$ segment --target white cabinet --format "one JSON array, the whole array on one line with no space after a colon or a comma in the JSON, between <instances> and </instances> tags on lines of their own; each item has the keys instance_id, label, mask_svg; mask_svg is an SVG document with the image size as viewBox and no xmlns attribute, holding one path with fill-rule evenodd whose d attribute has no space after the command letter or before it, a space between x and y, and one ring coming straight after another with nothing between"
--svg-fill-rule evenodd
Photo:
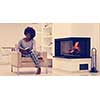
<instances>
[{"instance_id":1,"label":"white cabinet","mask_svg":"<svg viewBox=\"0 0 100 100\"><path fill-rule=\"evenodd\" d=\"M42 42L41 40L42 44L41 42L42 46L40 47L42 47L42 51L46 51L47 53L48 62L48 66L52 66L52 24L50 23L46 23L48 24L43 24L42 27Z\"/></svg>"},{"instance_id":2,"label":"white cabinet","mask_svg":"<svg viewBox=\"0 0 100 100\"><path fill-rule=\"evenodd\" d=\"M48 64L48 66L51 66L52 64L52 24L50 23L41 23L36 25L40 27L36 27L35 25L35 27L37 31L36 42L36 46L37 50L41 52L42 51L43 52L47 52ZM34 25L33 26L34 28Z\"/></svg>"}]
</instances>

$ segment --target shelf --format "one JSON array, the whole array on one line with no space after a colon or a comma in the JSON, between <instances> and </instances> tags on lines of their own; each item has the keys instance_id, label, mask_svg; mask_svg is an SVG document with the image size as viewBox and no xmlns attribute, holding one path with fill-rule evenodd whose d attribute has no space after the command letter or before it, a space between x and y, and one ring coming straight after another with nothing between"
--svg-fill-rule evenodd
<instances>
[{"instance_id":1,"label":"shelf","mask_svg":"<svg viewBox=\"0 0 100 100\"><path fill-rule=\"evenodd\" d=\"M46 24L42 24L41 28L42 26L42 30L43 31L39 32L41 37L41 45L40 43L41 47L41 50L47 52L47 57L50 61L52 58L52 54L51 56L52 52L52 37L53 39L52 34L52 24L50 23L44 23Z\"/></svg>"},{"instance_id":2,"label":"shelf","mask_svg":"<svg viewBox=\"0 0 100 100\"><path fill-rule=\"evenodd\" d=\"M48 48L52 48L52 46L42 45L44 47Z\"/></svg>"},{"instance_id":3,"label":"shelf","mask_svg":"<svg viewBox=\"0 0 100 100\"><path fill-rule=\"evenodd\" d=\"M46 39L51 38L52 38L52 35L48 36L43 36L43 38L48 38Z\"/></svg>"}]
</instances>

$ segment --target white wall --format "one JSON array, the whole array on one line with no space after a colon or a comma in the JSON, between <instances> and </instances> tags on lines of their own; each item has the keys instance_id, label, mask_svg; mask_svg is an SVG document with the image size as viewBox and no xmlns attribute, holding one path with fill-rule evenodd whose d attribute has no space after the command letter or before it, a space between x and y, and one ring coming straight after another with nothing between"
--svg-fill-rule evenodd
<instances>
[{"instance_id":1,"label":"white wall","mask_svg":"<svg viewBox=\"0 0 100 100\"><path fill-rule=\"evenodd\" d=\"M37 32L39 29L40 28L39 25L35 24L27 23L1 23L0 26L0 47L5 47L6 46L11 47L15 45L17 42L18 44L18 41L24 37L24 33L23 35L24 32L24 29L28 26L34 27L36 30ZM37 44L39 44L40 42L40 35L38 35L36 36ZM38 32L36 33L39 34ZM39 43L38 42L39 40Z\"/></svg>"},{"instance_id":2,"label":"white wall","mask_svg":"<svg viewBox=\"0 0 100 100\"><path fill-rule=\"evenodd\" d=\"M14 46L16 42L17 44L18 40L22 38L23 36L23 31L26 26L26 24L2 24L1 22L0 27L0 46Z\"/></svg>"},{"instance_id":3,"label":"white wall","mask_svg":"<svg viewBox=\"0 0 100 100\"><path fill-rule=\"evenodd\" d=\"M97 59L98 57L97 62L97 67L100 71L100 65L99 61L100 57L100 50L99 52L100 48L100 43L99 45L100 41L100 24L92 23L94 24L90 23L76 23L78 24L74 23L75 24L71 23L73 24L69 23L71 24L61 23L57 23L53 24L53 39L57 38L70 37L76 37L74 36L79 37L77 36L82 37L80 36L85 37L91 37L91 43L92 47L98 48L97 49L98 53L97 51ZM54 54L54 46L53 48L53 56Z\"/></svg>"},{"instance_id":4,"label":"white wall","mask_svg":"<svg viewBox=\"0 0 100 100\"><path fill-rule=\"evenodd\" d=\"M70 23L66 24L68 23L54 23L52 26L53 37L57 38L62 37L70 36L71 28L71 24Z\"/></svg>"}]
</instances>

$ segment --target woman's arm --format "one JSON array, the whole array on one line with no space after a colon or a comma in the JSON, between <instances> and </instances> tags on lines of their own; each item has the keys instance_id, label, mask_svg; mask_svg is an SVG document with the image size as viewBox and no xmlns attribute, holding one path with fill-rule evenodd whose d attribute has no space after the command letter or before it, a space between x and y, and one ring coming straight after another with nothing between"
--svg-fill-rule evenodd
<instances>
[{"instance_id":1,"label":"woman's arm","mask_svg":"<svg viewBox=\"0 0 100 100\"><path fill-rule=\"evenodd\" d=\"M20 40L17 45L16 48L17 52L18 51L21 49L24 49L20 46L22 45L22 40Z\"/></svg>"},{"instance_id":2,"label":"woman's arm","mask_svg":"<svg viewBox=\"0 0 100 100\"><path fill-rule=\"evenodd\" d=\"M33 40L33 50L36 51L36 42L37 41Z\"/></svg>"},{"instance_id":3,"label":"woman's arm","mask_svg":"<svg viewBox=\"0 0 100 100\"><path fill-rule=\"evenodd\" d=\"M21 52L22 53L26 53L25 47L24 49L22 46L22 41L21 39L18 43L17 49L16 50Z\"/></svg>"}]
</instances>

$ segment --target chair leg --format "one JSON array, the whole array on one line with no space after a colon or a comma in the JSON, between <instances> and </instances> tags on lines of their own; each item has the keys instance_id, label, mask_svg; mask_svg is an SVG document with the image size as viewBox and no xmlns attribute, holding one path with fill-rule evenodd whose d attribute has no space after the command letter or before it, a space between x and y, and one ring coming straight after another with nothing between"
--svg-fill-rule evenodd
<instances>
[{"instance_id":1,"label":"chair leg","mask_svg":"<svg viewBox=\"0 0 100 100\"><path fill-rule=\"evenodd\" d=\"M19 67L17 67L17 75L19 75Z\"/></svg>"},{"instance_id":2,"label":"chair leg","mask_svg":"<svg viewBox=\"0 0 100 100\"><path fill-rule=\"evenodd\" d=\"M46 66L46 74L48 74L48 66Z\"/></svg>"},{"instance_id":3,"label":"chair leg","mask_svg":"<svg viewBox=\"0 0 100 100\"><path fill-rule=\"evenodd\" d=\"M11 65L11 72L13 72L13 65Z\"/></svg>"}]
</instances>

